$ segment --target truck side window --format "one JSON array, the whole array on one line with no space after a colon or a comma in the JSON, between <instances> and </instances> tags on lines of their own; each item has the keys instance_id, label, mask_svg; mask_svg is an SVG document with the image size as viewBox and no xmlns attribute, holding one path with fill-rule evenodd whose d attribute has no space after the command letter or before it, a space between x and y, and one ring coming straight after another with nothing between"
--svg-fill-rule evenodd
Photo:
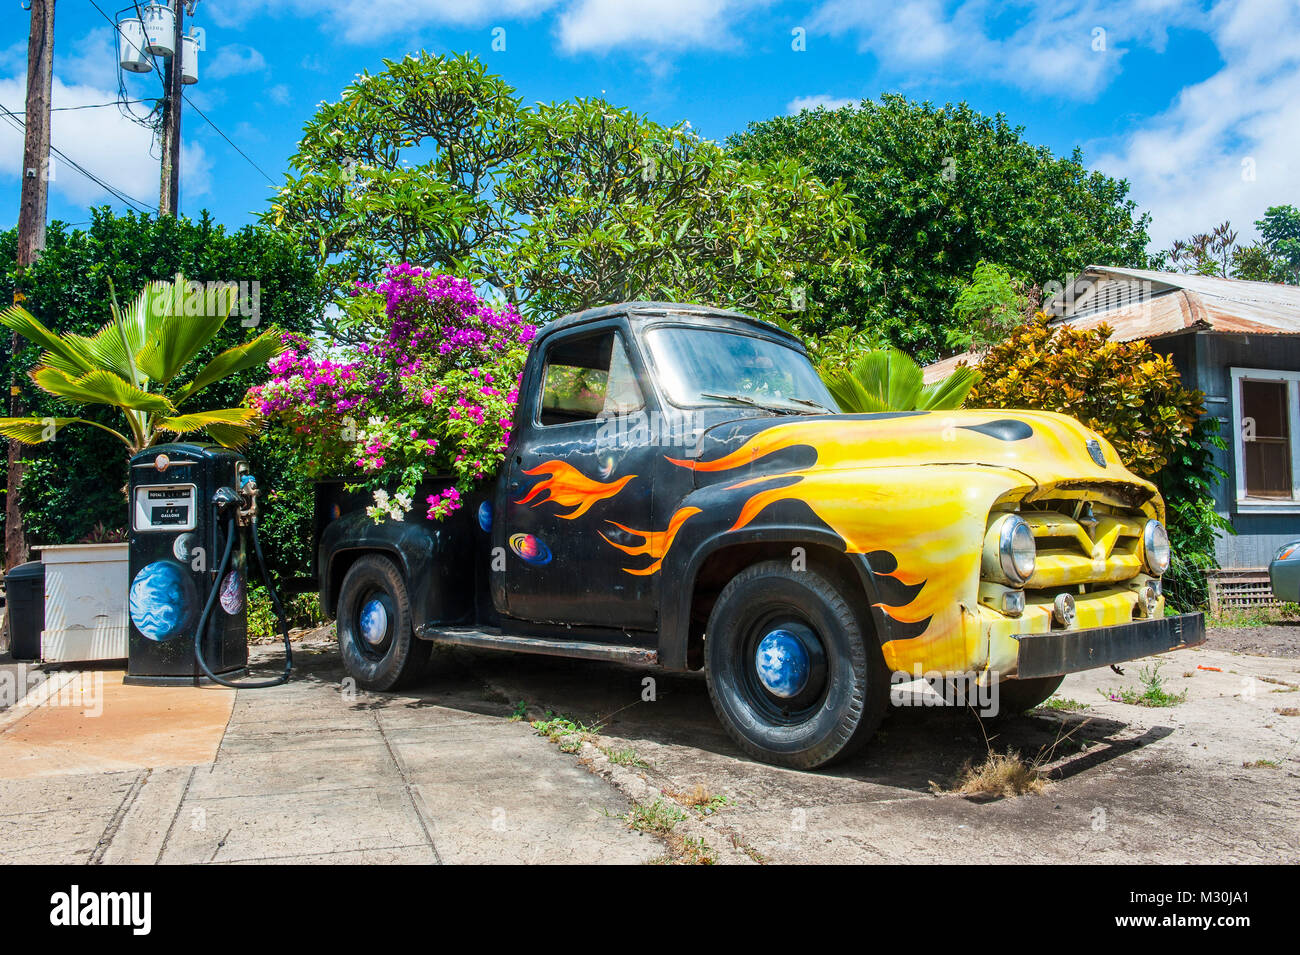
<instances>
[{"instance_id":1,"label":"truck side window","mask_svg":"<svg viewBox=\"0 0 1300 955\"><path fill-rule=\"evenodd\" d=\"M539 419L543 426L595 419L604 415L623 414L643 408L643 397L625 347L617 331L611 330L599 334L569 338L552 345L547 351Z\"/></svg>"}]
</instances>

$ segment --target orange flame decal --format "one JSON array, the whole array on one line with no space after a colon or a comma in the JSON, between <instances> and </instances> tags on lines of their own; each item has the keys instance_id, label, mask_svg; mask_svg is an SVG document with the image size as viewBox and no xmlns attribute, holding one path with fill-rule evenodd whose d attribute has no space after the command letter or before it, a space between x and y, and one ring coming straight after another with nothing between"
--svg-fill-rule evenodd
<instances>
[{"instance_id":1,"label":"orange flame decal","mask_svg":"<svg viewBox=\"0 0 1300 955\"><path fill-rule=\"evenodd\" d=\"M625 545L617 543L601 532L601 536L606 542L632 556L647 555L655 558L653 563L641 569L624 568L626 573L641 576L648 576L658 572L661 567L663 559L684 522L696 514L701 513L701 509L696 507L684 507L674 513L665 531L644 531L631 528L613 521L606 522L630 534L642 538L644 543L637 545Z\"/></svg>"},{"instance_id":2,"label":"orange flame decal","mask_svg":"<svg viewBox=\"0 0 1300 955\"><path fill-rule=\"evenodd\" d=\"M535 507L548 500L562 507L574 508L570 512L557 515L566 519L573 519L582 515L597 502L617 495L636 475L628 475L614 482L604 483L586 477L574 467L559 460L551 460L523 472L530 476L546 474L547 478L535 483L526 496L515 503L525 504L543 492L548 492L531 505Z\"/></svg>"}]
</instances>

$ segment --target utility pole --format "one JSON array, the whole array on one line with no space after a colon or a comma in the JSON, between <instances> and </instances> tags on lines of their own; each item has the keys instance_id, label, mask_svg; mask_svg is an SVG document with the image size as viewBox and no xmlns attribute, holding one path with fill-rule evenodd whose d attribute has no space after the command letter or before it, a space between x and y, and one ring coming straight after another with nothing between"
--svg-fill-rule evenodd
<instances>
[{"instance_id":1,"label":"utility pole","mask_svg":"<svg viewBox=\"0 0 1300 955\"><path fill-rule=\"evenodd\" d=\"M45 245L48 186L50 175L50 121L55 0L31 0L24 150L22 170L20 207L17 231L15 305L23 300L24 272L39 256ZM11 567L26 560L27 548L18 495L23 476L20 442L10 440L8 444L5 538L5 567ZM23 414L16 359L21 340L17 333L11 333L9 416L20 418Z\"/></svg>"},{"instance_id":2,"label":"utility pole","mask_svg":"<svg viewBox=\"0 0 1300 955\"><path fill-rule=\"evenodd\" d=\"M164 73L165 94L161 138L161 170L159 216L170 216L174 218L178 215L181 149L182 72L185 0L172 0L175 16L173 54L168 58Z\"/></svg>"}]
</instances>

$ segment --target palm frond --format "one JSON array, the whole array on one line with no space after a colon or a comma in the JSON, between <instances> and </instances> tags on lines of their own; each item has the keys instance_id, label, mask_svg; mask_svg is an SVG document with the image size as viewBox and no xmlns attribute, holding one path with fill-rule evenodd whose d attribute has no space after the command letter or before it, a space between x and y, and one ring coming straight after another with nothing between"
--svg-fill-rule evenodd
<instances>
[{"instance_id":1,"label":"palm frond","mask_svg":"<svg viewBox=\"0 0 1300 955\"><path fill-rule=\"evenodd\" d=\"M130 442L125 436L113 429L90 420L74 417L11 418L13 417L0 418L0 435L27 444L38 444L54 439L58 431L71 424L85 424L99 428L113 435L130 447Z\"/></svg>"},{"instance_id":2,"label":"palm frond","mask_svg":"<svg viewBox=\"0 0 1300 955\"><path fill-rule=\"evenodd\" d=\"M158 420L154 425L161 431L170 431L180 434L204 430L218 443L228 448L238 448L260 429L261 421L255 410L244 408L231 408L173 416Z\"/></svg>"},{"instance_id":3,"label":"palm frond","mask_svg":"<svg viewBox=\"0 0 1300 955\"><path fill-rule=\"evenodd\" d=\"M32 380L48 393L79 403L108 405L133 411L168 414L175 412L174 406L165 396L144 391L107 369L98 369L75 378L54 367L42 367L31 373Z\"/></svg>"},{"instance_id":4,"label":"palm frond","mask_svg":"<svg viewBox=\"0 0 1300 955\"><path fill-rule=\"evenodd\" d=\"M943 379L923 387L916 407L921 410L952 410L960 407L969 393L982 377L982 373L975 369L963 365Z\"/></svg>"},{"instance_id":5,"label":"palm frond","mask_svg":"<svg viewBox=\"0 0 1300 955\"><path fill-rule=\"evenodd\" d=\"M235 296L231 290L221 288L188 290L183 277L178 275L169 294L163 296L161 304L164 314L159 318L148 317L148 336L135 356L140 370L162 386L168 385L221 329L234 306ZM150 303L151 312L156 305Z\"/></svg>"},{"instance_id":6,"label":"palm frond","mask_svg":"<svg viewBox=\"0 0 1300 955\"><path fill-rule=\"evenodd\" d=\"M278 329L271 328L251 341L228 349L215 356L192 380L175 393L174 400L177 405L212 384L248 368L264 364L285 350L282 335Z\"/></svg>"},{"instance_id":7,"label":"palm frond","mask_svg":"<svg viewBox=\"0 0 1300 955\"><path fill-rule=\"evenodd\" d=\"M851 413L870 413L912 410L917 408L923 385L921 368L909 356L894 348L869 351L847 371L830 377L826 383L843 411Z\"/></svg>"},{"instance_id":8,"label":"palm frond","mask_svg":"<svg viewBox=\"0 0 1300 955\"><path fill-rule=\"evenodd\" d=\"M12 306L0 313L0 324L46 350L41 357L41 363L61 370L71 375L76 375L92 370L95 366L94 361L78 340L60 336L47 328L25 309L19 306Z\"/></svg>"}]
</instances>

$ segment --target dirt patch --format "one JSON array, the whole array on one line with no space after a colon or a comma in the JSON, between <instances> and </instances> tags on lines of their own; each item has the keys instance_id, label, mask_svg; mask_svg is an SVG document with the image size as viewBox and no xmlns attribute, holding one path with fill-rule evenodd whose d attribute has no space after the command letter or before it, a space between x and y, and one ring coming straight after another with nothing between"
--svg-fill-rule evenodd
<instances>
[{"instance_id":1,"label":"dirt patch","mask_svg":"<svg viewBox=\"0 0 1300 955\"><path fill-rule=\"evenodd\" d=\"M1210 627L1207 632L1207 648L1264 656L1300 659L1300 620L1278 620L1251 626Z\"/></svg>"},{"instance_id":2,"label":"dirt patch","mask_svg":"<svg viewBox=\"0 0 1300 955\"><path fill-rule=\"evenodd\" d=\"M1300 719L1275 712L1296 705L1300 661L1198 648L1161 657L1169 694L1182 702L1158 708L1123 703L1124 691L1143 692L1142 671L1156 665L1152 659L1124 664L1122 675L1105 668L1069 676L1059 692L1060 707L983 725L967 709L898 706L860 757L820 772L801 772L759 764L740 753L716 721L701 676L629 669L617 665L505 654L464 653L465 665L506 699L529 701L530 715L550 712L598 729L569 754L616 786L634 804L675 806L683 816L671 832L683 838L671 861L747 862L812 863L987 861L1124 863L1145 862L1283 862L1300 860ZM985 801L934 794L933 781L946 791L958 787L964 767L979 765L993 751L1045 756L1038 767L1049 787Z\"/></svg>"}]
</instances>

